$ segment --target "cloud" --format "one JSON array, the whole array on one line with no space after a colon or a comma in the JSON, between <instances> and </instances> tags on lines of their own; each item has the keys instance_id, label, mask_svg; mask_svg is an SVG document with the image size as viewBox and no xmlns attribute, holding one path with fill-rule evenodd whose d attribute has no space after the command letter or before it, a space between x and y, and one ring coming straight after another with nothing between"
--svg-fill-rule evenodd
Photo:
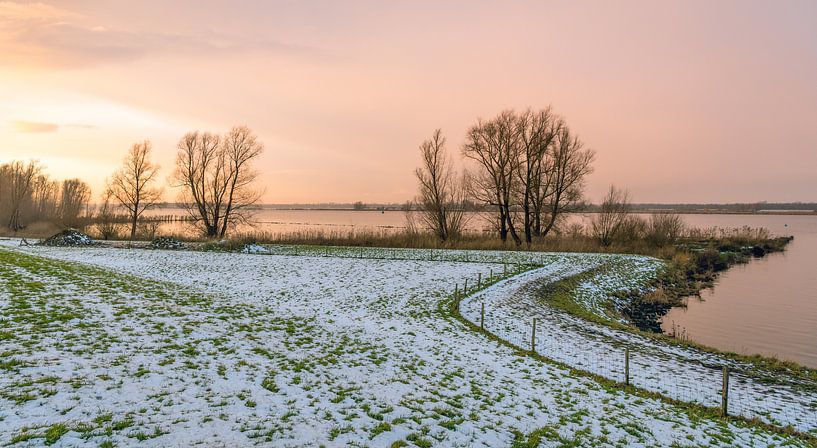
<instances>
[{"instance_id":1,"label":"cloud","mask_svg":"<svg viewBox=\"0 0 817 448\"><path fill-rule=\"evenodd\" d=\"M57 20L62 20L80 17L79 15L54 6L41 3L22 3L10 1L0 1L0 24L7 26L13 25L15 23L38 21L41 22L49 22Z\"/></svg>"},{"instance_id":2,"label":"cloud","mask_svg":"<svg viewBox=\"0 0 817 448\"><path fill-rule=\"evenodd\" d=\"M48 133L55 132L59 129L59 125L54 123L39 122L23 121L16 121L12 123L13 127L17 132L26 133Z\"/></svg>"},{"instance_id":3,"label":"cloud","mask_svg":"<svg viewBox=\"0 0 817 448\"><path fill-rule=\"evenodd\" d=\"M6 56L0 59L0 65L16 65L40 67L77 67L132 60L158 54L216 56L247 52L254 52L301 57L332 59L330 55L317 48L288 43L269 39L233 36L210 31L194 33L175 33L129 30L92 22L88 17L41 3L0 2L0 52Z\"/></svg>"}]
</instances>

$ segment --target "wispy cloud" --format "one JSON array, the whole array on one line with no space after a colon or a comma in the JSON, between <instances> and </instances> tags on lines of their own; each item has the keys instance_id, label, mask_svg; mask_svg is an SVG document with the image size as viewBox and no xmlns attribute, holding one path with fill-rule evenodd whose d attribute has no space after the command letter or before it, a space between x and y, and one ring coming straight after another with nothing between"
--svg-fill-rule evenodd
<instances>
[{"instance_id":1,"label":"wispy cloud","mask_svg":"<svg viewBox=\"0 0 817 448\"><path fill-rule=\"evenodd\" d=\"M11 123L13 128L16 132L27 133L49 133L58 131L60 125L53 123L42 122L22 121L15 121Z\"/></svg>"},{"instance_id":2,"label":"wispy cloud","mask_svg":"<svg viewBox=\"0 0 817 448\"><path fill-rule=\"evenodd\" d=\"M220 34L213 31L194 33L181 33L129 30L92 22L93 19L76 13L41 3L0 2L0 52L6 56L0 60L0 65L17 65L54 67L67 66L86 66L138 59L150 55L162 54L185 55L212 55L255 52L326 59L333 59L330 55L317 48L267 39Z\"/></svg>"}]
</instances>

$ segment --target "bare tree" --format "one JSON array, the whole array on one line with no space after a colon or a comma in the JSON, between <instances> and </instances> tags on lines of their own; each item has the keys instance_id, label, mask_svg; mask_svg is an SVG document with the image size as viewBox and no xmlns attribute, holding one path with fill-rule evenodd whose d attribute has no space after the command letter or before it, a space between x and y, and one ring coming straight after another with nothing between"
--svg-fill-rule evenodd
<instances>
[{"instance_id":1,"label":"bare tree","mask_svg":"<svg viewBox=\"0 0 817 448\"><path fill-rule=\"evenodd\" d=\"M180 201L184 204L192 218L201 226L205 234L210 237L224 237L230 224L247 219L247 209L258 202L262 193L252 187L258 175L252 168L252 162L263 152L263 146L246 126L235 127L222 139L217 135L206 132L191 132L182 137L177 146L176 168L171 178L174 186L181 188Z\"/></svg>"},{"instance_id":2,"label":"bare tree","mask_svg":"<svg viewBox=\"0 0 817 448\"><path fill-rule=\"evenodd\" d=\"M67 179L62 182L61 195L59 210L60 217L63 224L70 227L79 227L79 218L83 210L87 205L90 198L91 192L89 185L76 177L75 179Z\"/></svg>"},{"instance_id":3,"label":"bare tree","mask_svg":"<svg viewBox=\"0 0 817 448\"><path fill-rule=\"evenodd\" d=\"M130 232L130 240L135 238L138 221L144 211L154 206L161 197L162 191L155 187L156 179L159 167L150 161L150 156L152 145L150 141L146 140L144 142L134 144L124 159L122 167L114 173L107 183L107 188L112 198L127 210L131 227Z\"/></svg>"},{"instance_id":4,"label":"bare tree","mask_svg":"<svg viewBox=\"0 0 817 448\"><path fill-rule=\"evenodd\" d=\"M34 180L31 191L31 210L32 218L39 220L53 220L57 217L59 209L59 182L52 180L45 174L39 174Z\"/></svg>"},{"instance_id":5,"label":"bare tree","mask_svg":"<svg viewBox=\"0 0 817 448\"><path fill-rule=\"evenodd\" d=\"M517 173L520 184L521 203L523 214L523 226L526 242L530 245L534 232L534 222L538 223L541 210L540 192L546 191L550 185L546 183L552 177L548 171L553 165L547 162L552 159L552 146L563 122L548 108L535 112L529 109L517 117L519 130L521 149L520 153L521 159Z\"/></svg>"},{"instance_id":6,"label":"bare tree","mask_svg":"<svg viewBox=\"0 0 817 448\"><path fill-rule=\"evenodd\" d=\"M477 199L497 208L500 237L505 242L509 233L517 245L521 244L521 240L516 231L511 212L511 202L517 187L517 173L520 157L520 134L516 116L513 111L506 110L490 121L480 121L469 129L463 149L464 156L477 162L481 170L473 177L472 192Z\"/></svg>"},{"instance_id":7,"label":"bare tree","mask_svg":"<svg viewBox=\"0 0 817 448\"><path fill-rule=\"evenodd\" d=\"M246 221L245 209L257 203L260 199L262 192L252 187L258 175L251 165L254 160L260 156L264 149L263 144L258 140L256 135L246 126L235 126L226 134L223 144L229 173L226 208L220 232L220 237L224 238L229 224L236 221Z\"/></svg>"},{"instance_id":8,"label":"bare tree","mask_svg":"<svg viewBox=\"0 0 817 448\"><path fill-rule=\"evenodd\" d=\"M456 237L462 232L462 228L465 223L463 206L464 194L464 188L461 180L457 178L452 162L448 156L445 148L446 140L440 129L436 129L430 139L423 142L420 146L422 165L414 171L419 182L420 190L418 202L421 212L421 218L426 227L430 229L443 241Z\"/></svg>"},{"instance_id":9,"label":"bare tree","mask_svg":"<svg viewBox=\"0 0 817 448\"><path fill-rule=\"evenodd\" d=\"M594 217L591 223L591 227L593 235L599 242L602 246L609 246L614 242L617 235L626 221L631 208L629 201L629 193L625 190L611 186L608 192L601 203L599 212Z\"/></svg>"},{"instance_id":10,"label":"bare tree","mask_svg":"<svg viewBox=\"0 0 817 448\"><path fill-rule=\"evenodd\" d=\"M22 213L24 208L31 200L32 189L38 176L41 174L42 169L38 162L33 160L26 163L19 161L13 161L3 167L3 177L5 178L4 195L6 196L8 217L7 222L7 227L11 230L16 232L24 228L25 224L22 218Z\"/></svg>"},{"instance_id":11,"label":"bare tree","mask_svg":"<svg viewBox=\"0 0 817 448\"><path fill-rule=\"evenodd\" d=\"M534 202L534 234L543 236L548 234L563 214L579 211L583 205L583 194L585 177L593 172L592 163L595 157L594 151L584 147L583 142L562 122L555 133L555 142L554 147L545 163Z\"/></svg>"}]
</instances>

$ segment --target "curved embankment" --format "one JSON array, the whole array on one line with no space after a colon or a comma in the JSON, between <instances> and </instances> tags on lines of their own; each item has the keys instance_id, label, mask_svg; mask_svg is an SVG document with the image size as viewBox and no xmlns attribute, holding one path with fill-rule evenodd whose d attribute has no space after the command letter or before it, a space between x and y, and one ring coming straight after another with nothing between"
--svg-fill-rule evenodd
<instances>
[{"instance_id":1,"label":"curved embankment","mask_svg":"<svg viewBox=\"0 0 817 448\"><path fill-rule=\"evenodd\" d=\"M522 445L671 447L684 446L809 446L802 438L739 421L721 419L658 399L613 388L552 363L544 363L468 329L461 322L440 313L440 304L466 277L470 284L505 270L504 263L533 263L546 266L555 276L590 269L608 260L627 259L632 269L644 259L593 255L506 253L452 251L273 248L274 255L97 248L16 247L0 253L0 445L118 446L391 446L492 447ZM507 281L535 280L536 272Z\"/></svg>"},{"instance_id":2,"label":"curved embankment","mask_svg":"<svg viewBox=\"0 0 817 448\"><path fill-rule=\"evenodd\" d=\"M789 384L772 384L762 381L751 371L754 367L705 352L664 344L649 338L590 322L549 306L542 292L547 285L587 271L584 267L573 268L555 265L548 265L499 282L460 301L460 314L475 325L480 325L484 305L484 329L517 346L528 349L532 347L533 318L536 318L536 333L534 341L536 353L565 364L616 381L624 381L625 373L624 360L625 348L629 349L630 384L681 401L695 403L710 407L721 407L722 366L727 365L731 368L728 407L729 413L783 427L791 426L799 432L817 434L817 395L813 388L804 390L800 381L793 381ZM605 281L609 283L616 274L599 269Z\"/></svg>"}]
</instances>

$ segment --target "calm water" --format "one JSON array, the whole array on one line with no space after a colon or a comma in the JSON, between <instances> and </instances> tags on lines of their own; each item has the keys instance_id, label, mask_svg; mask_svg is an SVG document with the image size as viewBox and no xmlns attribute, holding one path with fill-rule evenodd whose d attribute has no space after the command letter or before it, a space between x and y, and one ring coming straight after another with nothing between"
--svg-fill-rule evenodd
<instances>
[{"instance_id":1,"label":"calm water","mask_svg":"<svg viewBox=\"0 0 817 448\"><path fill-rule=\"evenodd\" d=\"M703 291L700 298L687 298L687 308L673 308L662 321L662 328L668 332L673 324L684 329L691 340L721 349L740 353L772 355L817 368L817 258L817 216L805 216L685 215L686 220L690 225L732 227L747 225L766 228L778 235L791 235L795 237L784 253L772 254L732 268L721 274L713 288Z\"/></svg>"},{"instance_id":2,"label":"calm water","mask_svg":"<svg viewBox=\"0 0 817 448\"><path fill-rule=\"evenodd\" d=\"M791 235L795 237L785 253L773 254L730 269L719 277L714 287L702 292L701 298L688 298L686 308L675 308L663 319L662 326L668 333L674 324L693 340L716 348L748 354L756 353L788 359L817 368L817 247L817 216L729 215L682 215L688 225L699 227L764 227L777 235ZM304 210L272 210L264 209L255 216L255 230L277 233L301 231L345 232L351 230L395 231L405 227L405 213L396 211ZM480 216L471 219L468 227L474 231L490 230L490 223ZM162 231L181 230L184 223L164 224ZM183 214L177 210L153 211L158 214Z\"/></svg>"}]
</instances>

